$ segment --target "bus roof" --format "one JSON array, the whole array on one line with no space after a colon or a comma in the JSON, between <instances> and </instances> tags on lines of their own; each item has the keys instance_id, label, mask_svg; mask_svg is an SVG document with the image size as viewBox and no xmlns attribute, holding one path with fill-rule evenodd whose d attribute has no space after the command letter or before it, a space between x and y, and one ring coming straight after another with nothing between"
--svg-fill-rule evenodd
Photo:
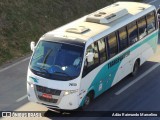
<instances>
[{"instance_id":1,"label":"bus roof","mask_svg":"<svg viewBox=\"0 0 160 120\"><path fill-rule=\"evenodd\" d=\"M151 11L155 10L155 7L151 5L143 3L131 2L118 2L111 5L101 9L72 22L65 25L47 33L42 37L44 39L49 37L46 36L54 36L58 37L67 38L67 40L71 38L77 40L81 39L81 41L89 42L90 43L94 41L92 40L96 40L101 38L112 32L121 27L126 25L128 23L146 14Z\"/></svg>"}]
</instances>

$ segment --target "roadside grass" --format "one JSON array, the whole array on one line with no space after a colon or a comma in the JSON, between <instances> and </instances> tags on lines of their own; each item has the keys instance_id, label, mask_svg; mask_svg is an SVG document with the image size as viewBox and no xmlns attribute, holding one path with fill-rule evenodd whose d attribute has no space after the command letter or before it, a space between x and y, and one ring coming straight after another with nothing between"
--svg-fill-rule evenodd
<instances>
[{"instance_id":1,"label":"roadside grass","mask_svg":"<svg viewBox=\"0 0 160 120\"><path fill-rule=\"evenodd\" d=\"M38 41L38 40L43 34L56 28L67 23L76 19L108 5L112 3L118 1L116 0L0 0L0 65L8 61L18 57L24 56L29 53L30 53L30 42L33 41ZM139 1L141 0L136 0Z\"/></svg>"}]
</instances>

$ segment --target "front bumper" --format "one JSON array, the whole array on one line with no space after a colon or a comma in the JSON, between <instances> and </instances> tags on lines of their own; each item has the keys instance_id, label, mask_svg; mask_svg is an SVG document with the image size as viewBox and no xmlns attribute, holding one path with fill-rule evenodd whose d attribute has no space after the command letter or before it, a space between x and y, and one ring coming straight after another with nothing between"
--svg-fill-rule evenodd
<instances>
[{"instance_id":1,"label":"front bumper","mask_svg":"<svg viewBox=\"0 0 160 120\"><path fill-rule=\"evenodd\" d=\"M44 105L49 108L54 109L70 110L73 110L78 108L79 107L78 96L79 98L78 93L78 92L67 95L64 95L64 91L61 91L60 93L52 94L52 99L54 100L48 99L48 101L45 97L45 99L42 99L38 96L42 96L42 94L47 92L51 88L43 87L48 89L44 90L40 90L38 89L37 91L37 86L39 86L34 84L34 85L32 88L27 82L27 89L28 97L29 101L36 102L36 103ZM55 92L53 91L51 92L50 90L50 93Z\"/></svg>"}]
</instances>

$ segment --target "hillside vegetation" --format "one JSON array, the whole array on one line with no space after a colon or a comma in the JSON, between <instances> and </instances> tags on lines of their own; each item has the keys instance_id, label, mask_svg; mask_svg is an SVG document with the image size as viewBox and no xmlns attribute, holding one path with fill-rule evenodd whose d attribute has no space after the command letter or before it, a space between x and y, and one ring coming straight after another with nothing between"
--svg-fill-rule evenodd
<instances>
[{"instance_id":1,"label":"hillside vegetation","mask_svg":"<svg viewBox=\"0 0 160 120\"><path fill-rule=\"evenodd\" d=\"M30 41L37 41L43 34L60 26L76 19L82 16L90 13L96 10L106 6L118 0L0 0L0 64L17 57L23 56L30 52Z\"/></svg>"}]
</instances>

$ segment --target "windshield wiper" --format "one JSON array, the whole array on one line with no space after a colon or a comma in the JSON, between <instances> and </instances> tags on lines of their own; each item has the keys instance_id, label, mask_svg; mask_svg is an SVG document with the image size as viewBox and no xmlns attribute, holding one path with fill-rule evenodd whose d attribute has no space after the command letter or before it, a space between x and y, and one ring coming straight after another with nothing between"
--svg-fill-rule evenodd
<instances>
[{"instance_id":1,"label":"windshield wiper","mask_svg":"<svg viewBox=\"0 0 160 120\"><path fill-rule=\"evenodd\" d=\"M59 72L57 71L53 73L58 74L56 73L61 74L63 74L70 78L73 78L71 76L66 73L62 72Z\"/></svg>"},{"instance_id":2,"label":"windshield wiper","mask_svg":"<svg viewBox=\"0 0 160 120\"><path fill-rule=\"evenodd\" d=\"M46 72L47 73L49 73L48 70L44 69L43 67L35 66L33 66L39 69L41 71L42 70Z\"/></svg>"},{"instance_id":3,"label":"windshield wiper","mask_svg":"<svg viewBox=\"0 0 160 120\"><path fill-rule=\"evenodd\" d=\"M47 73L49 73L48 70L44 69L44 64L45 64L48 57L52 51L54 49L50 49L47 53L45 57L44 58L43 62L41 63L43 64L42 67L34 66L40 69L40 72L42 70L46 72Z\"/></svg>"},{"instance_id":4,"label":"windshield wiper","mask_svg":"<svg viewBox=\"0 0 160 120\"><path fill-rule=\"evenodd\" d=\"M50 54L53 50L54 49L50 49L47 53L45 57L44 58L43 62L42 62L44 66L44 62L45 64ZM43 67L43 66L42 65L42 67Z\"/></svg>"}]
</instances>

